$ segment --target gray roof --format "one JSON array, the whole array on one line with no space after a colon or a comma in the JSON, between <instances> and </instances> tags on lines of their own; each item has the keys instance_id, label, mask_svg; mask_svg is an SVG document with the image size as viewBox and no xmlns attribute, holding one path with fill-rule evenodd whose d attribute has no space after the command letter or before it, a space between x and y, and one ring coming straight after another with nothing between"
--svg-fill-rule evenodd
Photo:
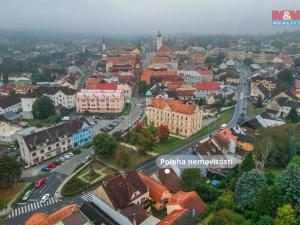
<instances>
[{"instance_id":1,"label":"gray roof","mask_svg":"<svg viewBox=\"0 0 300 225\"><path fill-rule=\"evenodd\" d=\"M5 120L10 121L14 121L21 118L22 117L21 115L11 111L7 112L2 115Z\"/></svg>"},{"instance_id":2,"label":"gray roof","mask_svg":"<svg viewBox=\"0 0 300 225\"><path fill-rule=\"evenodd\" d=\"M20 103L21 103L21 101L20 97L14 96L0 96L0 107L4 109L17 104Z\"/></svg>"}]
</instances>

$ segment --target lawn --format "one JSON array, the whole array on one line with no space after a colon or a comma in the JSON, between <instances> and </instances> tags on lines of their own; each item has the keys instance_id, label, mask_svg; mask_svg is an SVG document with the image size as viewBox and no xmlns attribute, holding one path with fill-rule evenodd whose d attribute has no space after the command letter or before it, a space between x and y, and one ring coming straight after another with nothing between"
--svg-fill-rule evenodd
<instances>
[{"instance_id":1,"label":"lawn","mask_svg":"<svg viewBox=\"0 0 300 225\"><path fill-rule=\"evenodd\" d=\"M27 120L28 124L32 126L39 127L39 128L42 127L51 127L49 126L54 125L60 122L61 122L61 117L56 115L53 115L48 118L46 119L31 119Z\"/></svg>"},{"instance_id":2,"label":"lawn","mask_svg":"<svg viewBox=\"0 0 300 225\"><path fill-rule=\"evenodd\" d=\"M152 158L152 156L148 155L141 155L136 152L135 151L128 148L124 146L120 147L120 145L117 150L118 151L122 148L129 152L129 161L127 166L125 167L128 168L133 168L140 164L141 164L146 161ZM113 156L108 159L106 159L107 162L117 167L122 167L118 164L117 160L118 162L116 155L117 155L117 151L114 156Z\"/></svg>"},{"instance_id":3,"label":"lawn","mask_svg":"<svg viewBox=\"0 0 300 225\"><path fill-rule=\"evenodd\" d=\"M260 107L256 107L252 105L250 105L248 109L248 115L252 117L254 117L261 113L265 110L265 107L264 106Z\"/></svg>"},{"instance_id":4,"label":"lawn","mask_svg":"<svg viewBox=\"0 0 300 225\"><path fill-rule=\"evenodd\" d=\"M6 202L9 202L14 196L25 188L28 184L29 183L15 183L15 184L11 186L6 188L0 189L0 199Z\"/></svg>"}]
</instances>

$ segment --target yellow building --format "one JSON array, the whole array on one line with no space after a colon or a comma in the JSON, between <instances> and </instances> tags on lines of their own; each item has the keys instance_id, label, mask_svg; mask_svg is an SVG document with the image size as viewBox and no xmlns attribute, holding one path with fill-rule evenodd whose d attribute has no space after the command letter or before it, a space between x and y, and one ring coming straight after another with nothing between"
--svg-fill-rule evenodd
<instances>
[{"instance_id":1,"label":"yellow building","mask_svg":"<svg viewBox=\"0 0 300 225\"><path fill-rule=\"evenodd\" d=\"M147 124L149 125L153 123L156 126L167 125L171 134L177 135L179 136L188 137L195 133L202 128L202 117L203 111L193 102L188 102L186 103L182 101L178 100L159 98L154 98L150 104L146 108Z\"/></svg>"}]
</instances>

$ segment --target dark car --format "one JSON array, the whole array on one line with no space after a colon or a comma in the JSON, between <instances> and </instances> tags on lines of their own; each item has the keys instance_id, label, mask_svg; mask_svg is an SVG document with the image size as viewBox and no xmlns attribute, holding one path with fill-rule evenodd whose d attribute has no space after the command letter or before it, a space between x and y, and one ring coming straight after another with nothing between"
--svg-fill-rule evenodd
<instances>
[{"instance_id":1,"label":"dark car","mask_svg":"<svg viewBox=\"0 0 300 225\"><path fill-rule=\"evenodd\" d=\"M50 172L52 170L50 168L46 167L45 167L40 170L43 172Z\"/></svg>"}]
</instances>

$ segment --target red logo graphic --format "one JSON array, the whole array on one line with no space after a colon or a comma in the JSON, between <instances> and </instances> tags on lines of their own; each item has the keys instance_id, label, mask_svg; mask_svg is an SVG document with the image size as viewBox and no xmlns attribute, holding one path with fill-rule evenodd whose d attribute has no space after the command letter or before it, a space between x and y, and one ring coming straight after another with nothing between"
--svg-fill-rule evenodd
<instances>
[{"instance_id":1,"label":"red logo graphic","mask_svg":"<svg viewBox=\"0 0 300 225\"><path fill-rule=\"evenodd\" d=\"M300 20L300 10L273 10L272 13L272 20Z\"/></svg>"}]
</instances>

